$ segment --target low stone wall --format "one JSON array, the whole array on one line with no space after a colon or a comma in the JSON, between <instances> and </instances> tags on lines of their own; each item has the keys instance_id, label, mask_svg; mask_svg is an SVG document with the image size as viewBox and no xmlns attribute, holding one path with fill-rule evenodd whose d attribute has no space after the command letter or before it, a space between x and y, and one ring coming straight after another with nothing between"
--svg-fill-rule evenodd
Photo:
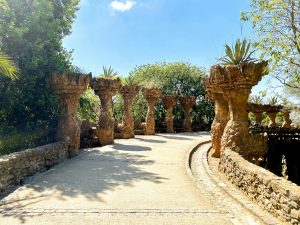
<instances>
[{"instance_id":1,"label":"low stone wall","mask_svg":"<svg viewBox=\"0 0 300 225\"><path fill-rule=\"evenodd\" d=\"M237 153L227 149L222 154L219 166L219 170L224 173L226 177L249 197L256 202L263 208L279 218L283 221L289 222L293 224L300 224L300 187L293 183L283 178L281 178L262 168L249 162L243 158Z\"/></svg>"},{"instance_id":2,"label":"low stone wall","mask_svg":"<svg viewBox=\"0 0 300 225\"><path fill-rule=\"evenodd\" d=\"M38 171L42 171L62 161L68 157L68 144L64 142L57 142L55 143L46 145L31 149L29 149L19 152L14 153L0 157L0 192L4 191L8 186L19 183L24 177L32 175Z\"/></svg>"}]
</instances>

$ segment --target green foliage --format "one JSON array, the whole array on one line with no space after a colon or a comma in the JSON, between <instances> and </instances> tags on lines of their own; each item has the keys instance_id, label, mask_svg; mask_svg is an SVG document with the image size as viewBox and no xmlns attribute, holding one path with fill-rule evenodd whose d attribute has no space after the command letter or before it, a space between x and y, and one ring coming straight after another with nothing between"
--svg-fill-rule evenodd
<instances>
[{"instance_id":1,"label":"green foliage","mask_svg":"<svg viewBox=\"0 0 300 225\"><path fill-rule=\"evenodd\" d=\"M242 13L241 19L245 21L251 21L259 39L255 44L256 48L260 50L261 58L269 57L269 69L278 80L285 85L293 87L299 90L300 76L300 7L299 0L251 0L251 10L246 13Z\"/></svg>"},{"instance_id":2,"label":"green foliage","mask_svg":"<svg viewBox=\"0 0 300 225\"><path fill-rule=\"evenodd\" d=\"M134 85L138 85L138 82L136 78L132 76L128 75L130 76L124 77L119 78L121 79L121 84L124 85L129 86Z\"/></svg>"},{"instance_id":3,"label":"green foliage","mask_svg":"<svg viewBox=\"0 0 300 225\"><path fill-rule=\"evenodd\" d=\"M107 69L104 65L103 69L103 73L99 76L110 79L115 79L116 77L117 79L118 73L114 71L112 67L111 66Z\"/></svg>"},{"instance_id":4,"label":"green foliage","mask_svg":"<svg viewBox=\"0 0 300 225\"><path fill-rule=\"evenodd\" d=\"M240 39L237 39L237 40L234 45L233 44L231 48L228 44L225 44L225 53L226 55L218 59L220 61L224 63L225 64L229 64L238 65L244 63L251 62L249 61L254 61L251 57L251 56L254 52L255 51L251 50L251 43L244 39L241 42Z\"/></svg>"},{"instance_id":5,"label":"green foliage","mask_svg":"<svg viewBox=\"0 0 300 225\"><path fill-rule=\"evenodd\" d=\"M133 102L132 109L134 119L142 121L144 121L146 117L147 111L147 102L142 95L138 95L134 100Z\"/></svg>"},{"instance_id":6,"label":"green foliage","mask_svg":"<svg viewBox=\"0 0 300 225\"><path fill-rule=\"evenodd\" d=\"M273 96L268 99L268 103L273 106L277 105L279 103L279 99L275 96Z\"/></svg>"},{"instance_id":7,"label":"green foliage","mask_svg":"<svg viewBox=\"0 0 300 225\"><path fill-rule=\"evenodd\" d=\"M38 145L42 145L54 140L50 137L55 135L49 135L49 131L50 132L54 134L55 130L48 131L50 130L46 129L37 129L39 130L29 131L23 131L19 132L15 131L8 134L0 137L0 156L3 155L11 153L17 151L23 150L28 148L32 148Z\"/></svg>"},{"instance_id":8,"label":"green foliage","mask_svg":"<svg viewBox=\"0 0 300 225\"><path fill-rule=\"evenodd\" d=\"M262 104L263 102L263 97L259 95L253 95L255 96L250 96L249 101L252 103L258 104Z\"/></svg>"},{"instance_id":9,"label":"green foliage","mask_svg":"<svg viewBox=\"0 0 300 225\"><path fill-rule=\"evenodd\" d=\"M206 71L203 69L188 63L180 62L171 63L161 62L144 65L135 68L129 75L132 76L141 84L146 84L147 87L152 86L159 87L162 91L164 95L189 96L197 96L197 104L193 107L192 120L196 122L209 124L212 120L214 115L212 105L208 100L204 98L205 94L204 88L202 82L203 77L206 75ZM133 113L135 117L144 120L147 112L147 108L146 101L141 97L137 97L133 105ZM163 125L165 120L165 108L160 100L156 106L156 110L155 114L159 126ZM181 106L179 105L174 108L174 118L175 124L181 124L183 119L183 114Z\"/></svg>"},{"instance_id":10,"label":"green foliage","mask_svg":"<svg viewBox=\"0 0 300 225\"><path fill-rule=\"evenodd\" d=\"M58 72L63 71L73 71L74 67L71 64L71 53L66 51L62 45L63 38L71 32L71 26L78 8L78 4L79 0L32 0L28 1L20 0L1 0L1 4L6 7L0 7L0 51L4 52L12 58L18 66L20 71L20 79L14 81L0 75L0 133L2 136L9 133L27 130L31 131L41 127L49 131L50 136L52 128L56 127L58 114L59 113L56 95L46 87L45 78L54 71Z\"/></svg>"},{"instance_id":11,"label":"green foliage","mask_svg":"<svg viewBox=\"0 0 300 225\"><path fill-rule=\"evenodd\" d=\"M18 72L19 72L17 67L13 61L7 56L4 54L0 52L0 75L6 76L12 79L17 79L18 77Z\"/></svg>"},{"instance_id":12,"label":"green foliage","mask_svg":"<svg viewBox=\"0 0 300 225\"><path fill-rule=\"evenodd\" d=\"M99 98L94 92L91 88L88 88L82 96L81 96L77 115L80 122L87 120L92 123L97 123L99 117L100 111L99 113L100 100Z\"/></svg>"}]
</instances>

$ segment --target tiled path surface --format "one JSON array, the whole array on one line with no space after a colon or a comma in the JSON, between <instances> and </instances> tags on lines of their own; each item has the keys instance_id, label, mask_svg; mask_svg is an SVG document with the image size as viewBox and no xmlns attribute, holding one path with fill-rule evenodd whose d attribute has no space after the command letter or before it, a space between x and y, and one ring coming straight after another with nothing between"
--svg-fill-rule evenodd
<instances>
[{"instance_id":1,"label":"tiled path surface","mask_svg":"<svg viewBox=\"0 0 300 225\"><path fill-rule=\"evenodd\" d=\"M139 136L135 139L125 140L116 140L116 144L98 148L85 150L77 157L67 161L42 174L35 176L32 182L16 190L0 202L0 225L33 224L114 224L123 225L162 224L175 225L186 224L190 225L199 224L203 225L208 224L228 224L245 222L245 220L238 220L237 215L233 215L228 209L220 206L217 200L218 196L209 196L204 191L200 191L186 171L186 156L192 146L201 141L206 141L210 139L209 133L188 133L182 134L147 136ZM251 217L251 222L246 224L261 224ZM204 180L203 185L208 182Z\"/></svg>"}]
</instances>

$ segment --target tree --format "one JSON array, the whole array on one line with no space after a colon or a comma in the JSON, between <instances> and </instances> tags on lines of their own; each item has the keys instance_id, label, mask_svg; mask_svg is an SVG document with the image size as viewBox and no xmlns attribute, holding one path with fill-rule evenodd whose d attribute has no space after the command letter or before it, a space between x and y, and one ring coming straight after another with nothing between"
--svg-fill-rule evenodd
<instances>
[{"instance_id":1,"label":"tree","mask_svg":"<svg viewBox=\"0 0 300 225\"><path fill-rule=\"evenodd\" d=\"M270 71L273 72L275 78L284 85L299 90L300 76L300 5L299 0L251 0L251 8L250 12L242 13L241 18L242 20L246 21L250 20L258 36L258 40L255 45L261 52L261 56L262 58L266 57L270 59L269 62Z\"/></svg>"},{"instance_id":2,"label":"tree","mask_svg":"<svg viewBox=\"0 0 300 225\"><path fill-rule=\"evenodd\" d=\"M164 95L191 96L197 96L197 104L193 107L192 119L194 123L205 124L210 123L212 121L214 114L212 105L205 97L205 91L202 82L203 77L206 75L206 71L202 68L183 62L165 63L167 62L159 62L157 63L144 65L134 68L130 75L134 79L143 85L150 85L158 86L162 91ZM144 119L146 110L145 111L146 102L139 97L133 103L133 115L139 115L140 119ZM165 120L165 108L161 102L158 102L156 109L156 117L158 121L158 125L164 124ZM174 108L174 115L175 125L180 123L182 123L183 116L182 107L179 105Z\"/></svg>"},{"instance_id":3,"label":"tree","mask_svg":"<svg viewBox=\"0 0 300 225\"><path fill-rule=\"evenodd\" d=\"M45 78L53 72L72 71L75 69L72 65L71 60L71 52L66 51L62 45L62 41L65 36L70 34L72 23L75 18L75 12L77 11L79 0L0 0L0 52L4 52L11 57L15 61L19 68L20 79L12 80L6 77L0 76L0 128L1 137L13 131L21 131L19 132L32 131L41 128L49 132L44 136L48 138L54 128L55 130L59 110L55 94L45 86Z\"/></svg>"}]
</instances>

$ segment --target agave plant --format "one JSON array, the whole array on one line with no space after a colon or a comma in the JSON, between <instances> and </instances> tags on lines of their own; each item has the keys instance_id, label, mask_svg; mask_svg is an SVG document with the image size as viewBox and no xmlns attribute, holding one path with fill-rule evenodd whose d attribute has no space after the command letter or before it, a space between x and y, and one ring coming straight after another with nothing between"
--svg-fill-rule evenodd
<instances>
[{"instance_id":1,"label":"agave plant","mask_svg":"<svg viewBox=\"0 0 300 225\"><path fill-rule=\"evenodd\" d=\"M104 65L103 70L103 74L101 74L101 78L102 77L110 79L114 79L117 78L118 74L116 71L115 72L111 66L107 69Z\"/></svg>"},{"instance_id":2,"label":"agave plant","mask_svg":"<svg viewBox=\"0 0 300 225\"><path fill-rule=\"evenodd\" d=\"M251 103L258 104L260 105L261 103L262 105L263 97L258 95L253 95L255 96L250 96L250 99L249 99Z\"/></svg>"},{"instance_id":3,"label":"agave plant","mask_svg":"<svg viewBox=\"0 0 300 225\"><path fill-rule=\"evenodd\" d=\"M277 104L278 104L279 100L276 96L273 96L268 99L268 103L273 106Z\"/></svg>"},{"instance_id":4,"label":"agave plant","mask_svg":"<svg viewBox=\"0 0 300 225\"><path fill-rule=\"evenodd\" d=\"M242 41L239 39L237 39L237 40L234 45L234 46L231 47L227 44L225 44L225 53L226 55L218 59L220 61L224 63L225 64L229 64L238 65L252 61L256 61L250 57L256 51L252 50L251 49L251 43L244 39Z\"/></svg>"},{"instance_id":5,"label":"agave plant","mask_svg":"<svg viewBox=\"0 0 300 225\"><path fill-rule=\"evenodd\" d=\"M124 84L129 86L132 85L136 85L138 83L136 79L134 79L136 78L130 75L128 76L124 79Z\"/></svg>"},{"instance_id":6,"label":"agave plant","mask_svg":"<svg viewBox=\"0 0 300 225\"><path fill-rule=\"evenodd\" d=\"M19 70L17 66L15 64L9 57L4 54L0 52L0 75L3 75L12 79L16 79L18 78Z\"/></svg>"}]
</instances>

